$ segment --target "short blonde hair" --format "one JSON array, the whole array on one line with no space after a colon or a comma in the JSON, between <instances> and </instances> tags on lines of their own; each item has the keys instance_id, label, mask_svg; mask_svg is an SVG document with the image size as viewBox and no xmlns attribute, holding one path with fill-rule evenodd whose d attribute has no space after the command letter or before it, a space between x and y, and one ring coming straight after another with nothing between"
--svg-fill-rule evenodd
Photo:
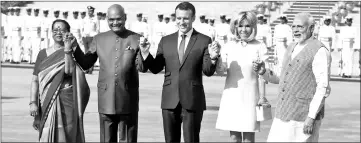
<instances>
[{"instance_id":1,"label":"short blonde hair","mask_svg":"<svg viewBox=\"0 0 361 143\"><path fill-rule=\"evenodd\" d=\"M238 32L237 28L241 22L242 23L244 20L248 21L252 29L252 33L250 35L247 39L240 39L248 42L254 40L256 36L257 32L257 19L256 14L250 11L242 11L238 13L230 24L230 27L231 33L237 37L240 37Z\"/></svg>"}]
</instances>

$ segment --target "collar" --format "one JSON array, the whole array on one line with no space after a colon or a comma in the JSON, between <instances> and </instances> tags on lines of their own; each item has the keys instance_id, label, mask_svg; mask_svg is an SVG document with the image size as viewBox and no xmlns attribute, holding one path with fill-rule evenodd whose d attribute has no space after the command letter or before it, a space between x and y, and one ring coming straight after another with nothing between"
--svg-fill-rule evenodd
<instances>
[{"instance_id":1,"label":"collar","mask_svg":"<svg viewBox=\"0 0 361 143\"><path fill-rule=\"evenodd\" d=\"M185 34L188 38L191 37L191 36L193 32L193 28ZM181 37L182 33L180 32L178 32L178 37Z\"/></svg>"}]
</instances>

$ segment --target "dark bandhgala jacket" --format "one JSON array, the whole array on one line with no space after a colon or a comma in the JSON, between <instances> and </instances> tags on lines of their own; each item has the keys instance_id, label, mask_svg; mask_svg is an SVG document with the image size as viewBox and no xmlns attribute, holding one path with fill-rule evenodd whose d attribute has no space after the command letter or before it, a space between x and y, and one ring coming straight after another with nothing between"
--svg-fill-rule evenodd
<instances>
[{"instance_id":1,"label":"dark bandhgala jacket","mask_svg":"<svg viewBox=\"0 0 361 143\"><path fill-rule=\"evenodd\" d=\"M145 72L148 70L146 62L150 59L143 59L139 47L139 43L140 35L128 30L126 30L119 36L112 31L101 33L95 36L91 42L89 51L84 54L79 47L74 51L74 56L77 62L85 70L93 66L99 56L100 67L97 88L98 86L98 112L105 114L125 114L133 112L138 112L139 108L139 76L138 71Z\"/></svg>"}]
</instances>

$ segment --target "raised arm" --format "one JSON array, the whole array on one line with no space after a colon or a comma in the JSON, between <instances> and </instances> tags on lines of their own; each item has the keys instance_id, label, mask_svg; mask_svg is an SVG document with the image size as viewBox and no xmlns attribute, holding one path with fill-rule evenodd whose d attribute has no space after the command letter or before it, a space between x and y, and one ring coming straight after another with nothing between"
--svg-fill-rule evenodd
<instances>
[{"instance_id":1,"label":"raised arm","mask_svg":"<svg viewBox=\"0 0 361 143\"><path fill-rule=\"evenodd\" d=\"M211 44L212 43L211 38L209 38L207 43L203 46L206 46L204 47L203 58L203 62L202 66L203 72L206 76L212 76L214 73L216 69L216 65L218 58L219 57L212 59L211 58L209 51L209 44Z\"/></svg>"},{"instance_id":2,"label":"raised arm","mask_svg":"<svg viewBox=\"0 0 361 143\"><path fill-rule=\"evenodd\" d=\"M86 70L90 68L94 65L97 60L98 56L96 51L97 47L97 44L96 37L94 37L90 45L89 46L89 51L88 51L84 54L82 50L80 48L78 44L76 45L75 50L73 54L74 57L76 61L83 69L84 70Z\"/></svg>"},{"instance_id":3,"label":"raised arm","mask_svg":"<svg viewBox=\"0 0 361 143\"><path fill-rule=\"evenodd\" d=\"M165 59L163 55L163 40L164 42L163 38L162 38L159 43L157 52L155 56L155 57L154 59L151 55L147 57L150 58L150 62L151 61L149 66L149 70L154 74L156 74L163 70L163 69L165 65Z\"/></svg>"}]
</instances>

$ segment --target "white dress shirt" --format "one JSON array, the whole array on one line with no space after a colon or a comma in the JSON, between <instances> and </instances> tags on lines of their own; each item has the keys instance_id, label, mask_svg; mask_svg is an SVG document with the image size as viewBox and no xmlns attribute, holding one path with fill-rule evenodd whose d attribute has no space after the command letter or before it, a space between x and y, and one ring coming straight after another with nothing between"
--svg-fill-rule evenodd
<instances>
[{"instance_id":1,"label":"white dress shirt","mask_svg":"<svg viewBox=\"0 0 361 143\"><path fill-rule=\"evenodd\" d=\"M330 92L331 89L329 84L330 76L330 65L332 60L331 57L330 53L327 49L326 47L321 47L316 54L312 63L312 71L315 77L317 85L315 94L312 99L310 105L309 110L308 117L315 119L317 114L321 108L322 107L324 106L325 102L325 98L329 96ZM279 79L280 73L274 72L272 70L273 75L272 73L271 75L271 70L267 69L265 73L262 75L264 79L271 82L272 83L279 83ZM297 45L294 49L294 50L291 56L292 59L299 54L299 52L306 46L301 46ZM280 72L282 70L282 66L281 68Z\"/></svg>"},{"instance_id":2,"label":"white dress shirt","mask_svg":"<svg viewBox=\"0 0 361 143\"><path fill-rule=\"evenodd\" d=\"M187 36L185 38L185 42L184 53L185 53L187 46L189 42L191 36L193 32L193 27L191 30L184 34ZM183 32L182 34L179 30L178 34L178 38L177 51L179 50L180 44L182 40L182 38Z\"/></svg>"}]
</instances>

